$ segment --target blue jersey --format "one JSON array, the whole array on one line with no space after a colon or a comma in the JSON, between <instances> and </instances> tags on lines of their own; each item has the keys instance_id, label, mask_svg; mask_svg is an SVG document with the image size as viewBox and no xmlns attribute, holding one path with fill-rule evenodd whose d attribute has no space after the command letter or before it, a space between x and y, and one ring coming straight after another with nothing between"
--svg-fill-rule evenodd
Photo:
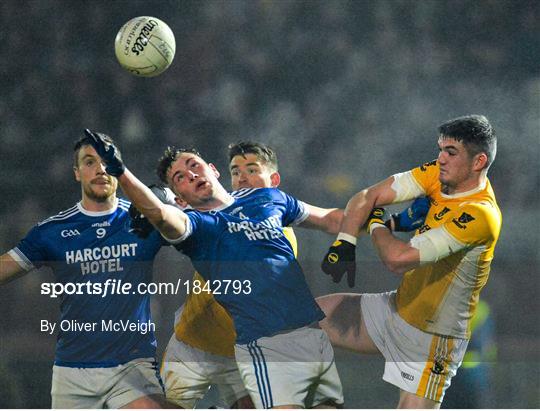
<instances>
[{"instance_id":1,"label":"blue jersey","mask_svg":"<svg viewBox=\"0 0 540 411\"><path fill-rule=\"evenodd\" d=\"M129 233L129 202L119 198L117 208L102 212L85 211L79 203L71 208L45 220L34 227L10 253L27 271L44 265L53 268L56 283L80 285L80 289L68 288L61 296L61 318L55 329L59 330L56 349L55 364L73 367L109 367L124 363L136 358L155 357L156 341L151 320L149 295L137 292L137 284L150 282L152 278L152 261L164 242L157 232L153 232L147 239L139 239L136 235ZM119 287L129 283L133 284L129 295L121 295L113 289L113 285ZM108 280L107 293L104 293Z\"/></svg>"},{"instance_id":2,"label":"blue jersey","mask_svg":"<svg viewBox=\"0 0 540 411\"><path fill-rule=\"evenodd\" d=\"M189 221L186 233L174 246L191 258L193 265L201 275L211 283L212 290L216 290L216 283L221 286L213 296L232 314L237 334L237 343L244 344L262 337L302 327L323 319L324 315L316 303L307 285L303 272L294 255L291 245L283 234L283 227L299 223L307 217L304 204L275 188L256 189L245 189L232 193L234 202L224 208L207 212L186 211ZM249 281L249 289L243 286L240 293L235 293L231 286L226 293L224 284L228 280Z\"/></svg>"}]
</instances>

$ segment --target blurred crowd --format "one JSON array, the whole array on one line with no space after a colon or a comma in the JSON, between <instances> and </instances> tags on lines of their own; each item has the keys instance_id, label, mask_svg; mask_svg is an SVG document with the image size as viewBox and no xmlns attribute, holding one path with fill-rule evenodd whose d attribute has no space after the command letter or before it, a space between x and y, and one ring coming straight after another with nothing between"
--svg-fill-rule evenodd
<instances>
[{"instance_id":1,"label":"blurred crowd","mask_svg":"<svg viewBox=\"0 0 540 411\"><path fill-rule=\"evenodd\" d=\"M489 116L500 135L500 157L493 169L495 186L508 191L514 205L531 206L531 183L539 187L539 169L519 180L504 170L517 164L527 164L532 151L538 152L540 69L540 4L535 1L414 1L410 0L332 1L110 1L72 2L63 0L1 1L3 59L0 66L3 97L0 103L2 168L2 220L16 211L29 214L20 220L22 232L36 219L54 212L73 189L69 160L71 145L85 127L101 130L120 140L129 166L137 158L136 168L150 177L159 153L168 144L195 145L211 160L225 163L224 149L229 142L250 138L272 144L278 151L289 190L344 202L358 187L436 156L436 125L450 117L478 111ZM139 79L122 70L114 59L113 40L119 27L132 16L152 13L169 23L177 38L176 58L168 72L155 79Z\"/></svg>"}]
</instances>

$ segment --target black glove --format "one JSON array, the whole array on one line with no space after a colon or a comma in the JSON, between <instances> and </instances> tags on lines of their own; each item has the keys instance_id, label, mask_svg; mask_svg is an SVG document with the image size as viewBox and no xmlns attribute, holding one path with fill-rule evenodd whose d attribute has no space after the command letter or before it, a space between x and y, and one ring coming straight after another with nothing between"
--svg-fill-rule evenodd
<instances>
[{"instance_id":1,"label":"black glove","mask_svg":"<svg viewBox=\"0 0 540 411\"><path fill-rule=\"evenodd\" d=\"M374 208L373 208L365 223L366 230L370 235L371 233L371 227L374 223L375 224L385 225L384 218L386 212L384 208L378 207Z\"/></svg>"},{"instance_id":2,"label":"black glove","mask_svg":"<svg viewBox=\"0 0 540 411\"><path fill-rule=\"evenodd\" d=\"M430 207L430 201L429 197L419 197L410 206L402 211L398 214L392 214L391 218L394 222L394 231L398 232L408 232L413 231L422 226ZM391 228L390 219L384 223L387 227Z\"/></svg>"},{"instance_id":3,"label":"black glove","mask_svg":"<svg viewBox=\"0 0 540 411\"><path fill-rule=\"evenodd\" d=\"M334 283L338 283L340 282L345 272L347 273L347 281L350 288L354 287L355 281L356 266L355 257L355 245L345 240L336 240L329 249L322 262L321 267L324 272L332 277Z\"/></svg>"},{"instance_id":4,"label":"black glove","mask_svg":"<svg viewBox=\"0 0 540 411\"><path fill-rule=\"evenodd\" d=\"M129 210L129 214L131 218L130 225L130 232L132 232L140 238L146 238L154 231L154 227L142 213L131 203ZM170 189L154 184L148 186L151 190L158 198L163 203L177 206L174 200L174 195Z\"/></svg>"},{"instance_id":5,"label":"black glove","mask_svg":"<svg viewBox=\"0 0 540 411\"><path fill-rule=\"evenodd\" d=\"M114 144L109 136L98 132L93 132L85 128L84 132L89 139L91 144L106 165L106 173L112 176L117 177L123 174L125 170L125 167L121 158L120 152Z\"/></svg>"}]
</instances>

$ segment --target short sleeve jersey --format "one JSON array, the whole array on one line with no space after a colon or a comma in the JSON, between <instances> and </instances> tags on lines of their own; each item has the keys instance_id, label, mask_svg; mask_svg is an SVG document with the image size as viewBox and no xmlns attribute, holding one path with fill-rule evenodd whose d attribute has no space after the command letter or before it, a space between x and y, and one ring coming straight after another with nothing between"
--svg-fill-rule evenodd
<instances>
[{"instance_id":1,"label":"short sleeve jersey","mask_svg":"<svg viewBox=\"0 0 540 411\"><path fill-rule=\"evenodd\" d=\"M55 364L72 367L110 367L125 363L136 358L155 357L156 342L150 311L149 295L137 291L138 284L152 282L152 263L155 256L165 242L156 231L146 239L141 239L129 232L129 202L119 199L114 209L103 212L89 212L79 204L43 221L34 227L9 253L25 270L48 266L54 271L55 283L72 284L60 298L60 320L57 324L58 334L55 359ZM127 283L131 284L129 295L121 295L116 291Z\"/></svg>"},{"instance_id":2,"label":"short sleeve jersey","mask_svg":"<svg viewBox=\"0 0 540 411\"><path fill-rule=\"evenodd\" d=\"M176 247L190 257L195 268L205 280L215 282L239 281L243 284L249 283L249 287L242 287L242 292L236 293L230 288L214 294L215 299L232 315L237 336L236 343L244 344L262 337L302 327L323 319L324 315L316 303L308 287L302 270L296 259L291 244L284 234L283 227L300 223L308 216L303 203L275 188L254 189L245 189L232 193L235 202L225 208L208 212L188 211L188 230Z\"/></svg>"},{"instance_id":3,"label":"short sleeve jersey","mask_svg":"<svg viewBox=\"0 0 540 411\"><path fill-rule=\"evenodd\" d=\"M446 195L441 192L441 184L439 180L439 165L437 161L432 161L406 173L417 186L417 194L429 196L431 200L431 205L423 226L416 231L415 236L419 236L430 230L444 230L444 234L449 234L455 243L459 245L459 250L435 262L427 263L405 274L398 289L396 301L398 311L401 317L412 325L424 331L461 338L469 338L471 319L478 303L480 291L487 282L496 243L498 239L502 223L502 216L497 204L494 192L487 178L484 186L465 193Z\"/></svg>"}]
</instances>

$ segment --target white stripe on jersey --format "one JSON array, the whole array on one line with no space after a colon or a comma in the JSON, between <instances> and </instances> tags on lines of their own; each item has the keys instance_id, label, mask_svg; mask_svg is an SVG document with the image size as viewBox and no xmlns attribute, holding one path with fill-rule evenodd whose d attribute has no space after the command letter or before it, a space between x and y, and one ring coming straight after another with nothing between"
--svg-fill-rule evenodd
<instances>
[{"instance_id":1,"label":"white stripe on jersey","mask_svg":"<svg viewBox=\"0 0 540 411\"><path fill-rule=\"evenodd\" d=\"M438 261L467 247L467 245L457 240L442 226L441 226L412 237L409 243L413 248L419 249L420 261L421 265L428 263L433 263Z\"/></svg>"},{"instance_id":2,"label":"white stripe on jersey","mask_svg":"<svg viewBox=\"0 0 540 411\"><path fill-rule=\"evenodd\" d=\"M49 222L54 221L58 221L66 219L80 212L77 206L77 204L69 209L62 211L56 215L50 217L38 223L37 225L40 226Z\"/></svg>"},{"instance_id":3,"label":"white stripe on jersey","mask_svg":"<svg viewBox=\"0 0 540 411\"><path fill-rule=\"evenodd\" d=\"M413 176L412 171L406 171L408 172L398 173L393 175L394 179L391 188L396 194L395 198L392 203L394 204L414 199L425 195L426 193L424 189L420 185Z\"/></svg>"},{"instance_id":4,"label":"white stripe on jersey","mask_svg":"<svg viewBox=\"0 0 540 411\"><path fill-rule=\"evenodd\" d=\"M8 250L8 255L16 262L26 271L29 271L35 268L35 267L31 261L16 247L9 251Z\"/></svg>"},{"instance_id":5,"label":"white stripe on jersey","mask_svg":"<svg viewBox=\"0 0 540 411\"><path fill-rule=\"evenodd\" d=\"M185 240L192 234L193 230L192 224L190 219L188 217L186 220L186 230L183 235L176 239L170 239L161 233L161 235L165 240L171 244L177 244L182 242Z\"/></svg>"},{"instance_id":6,"label":"white stripe on jersey","mask_svg":"<svg viewBox=\"0 0 540 411\"><path fill-rule=\"evenodd\" d=\"M236 199L244 197L259 189L260 188L243 188L236 191L231 192L230 194Z\"/></svg>"},{"instance_id":7,"label":"white stripe on jersey","mask_svg":"<svg viewBox=\"0 0 540 411\"><path fill-rule=\"evenodd\" d=\"M305 221L309 216L309 212L308 212L304 202L298 200L298 204L299 206L301 211L297 217L290 225L298 225Z\"/></svg>"}]
</instances>

